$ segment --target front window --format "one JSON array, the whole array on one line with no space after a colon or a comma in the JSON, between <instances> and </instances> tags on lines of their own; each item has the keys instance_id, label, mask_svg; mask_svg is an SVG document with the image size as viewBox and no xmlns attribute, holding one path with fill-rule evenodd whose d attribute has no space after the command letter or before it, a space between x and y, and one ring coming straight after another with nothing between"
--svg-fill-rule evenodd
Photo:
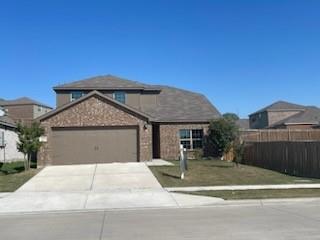
<instances>
[{"instance_id":1,"label":"front window","mask_svg":"<svg viewBox=\"0 0 320 240\"><path fill-rule=\"evenodd\" d=\"M181 129L179 133L180 137L180 145L181 143L184 147L185 148L190 150L197 149L202 149L203 147L203 129Z\"/></svg>"},{"instance_id":2,"label":"front window","mask_svg":"<svg viewBox=\"0 0 320 240\"><path fill-rule=\"evenodd\" d=\"M113 96L115 100L121 103L125 104L126 100L126 97L125 92L120 91L116 91Z\"/></svg>"},{"instance_id":3,"label":"front window","mask_svg":"<svg viewBox=\"0 0 320 240\"><path fill-rule=\"evenodd\" d=\"M71 101L72 101L76 100L80 98L85 94L83 92L79 91L74 91L72 92L71 93Z\"/></svg>"}]
</instances>

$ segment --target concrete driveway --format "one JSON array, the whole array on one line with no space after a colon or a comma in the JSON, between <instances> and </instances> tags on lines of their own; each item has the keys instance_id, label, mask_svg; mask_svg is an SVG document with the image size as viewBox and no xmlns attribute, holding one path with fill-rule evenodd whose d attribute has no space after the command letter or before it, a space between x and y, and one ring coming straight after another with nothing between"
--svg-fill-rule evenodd
<instances>
[{"instance_id":1,"label":"concrete driveway","mask_svg":"<svg viewBox=\"0 0 320 240\"><path fill-rule=\"evenodd\" d=\"M105 191L125 189L146 189L150 188L161 189L161 186L157 180L144 163L112 163L110 164L99 164L77 165L53 166L47 167L19 189L18 192L66 192L89 191Z\"/></svg>"},{"instance_id":2,"label":"concrete driveway","mask_svg":"<svg viewBox=\"0 0 320 240\"><path fill-rule=\"evenodd\" d=\"M199 205L209 205L221 201L221 199L188 195L182 194L170 193L163 189L157 180L153 175L145 163L112 163L110 164L67 165L65 166L50 166L45 168L38 174L21 187L14 193L0 199L0 213L46 211L104 209L153 208L181 207Z\"/></svg>"}]
</instances>

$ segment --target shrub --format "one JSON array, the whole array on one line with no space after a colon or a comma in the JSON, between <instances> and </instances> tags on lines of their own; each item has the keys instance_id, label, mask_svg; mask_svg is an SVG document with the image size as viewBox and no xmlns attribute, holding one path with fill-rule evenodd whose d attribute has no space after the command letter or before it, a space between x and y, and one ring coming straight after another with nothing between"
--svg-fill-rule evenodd
<instances>
[{"instance_id":1,"label":"shrub","mask_svg":"<svg viewBox=\"0 0 320 240\"><path fill-rule=\"evenodd\" d=\"M236 126L235 121L232 120L228 118L219 118L221 119L213 120L211 121L209 127L208 135L206 143L208 146L205 148L209 148L209 152L215 156L218 157L222 157L224 153L226 153L231 149L232 145L233 142L237 139L238 135L238 127Z\"/></svg>"},{"instance_id":2,"label":"shrub","mask_svg":"<svg viewBox=\"0 0 320 240\"><path fill-rule=\"evenodd\" d=\"M244 150L245 146L244 142L242 142L237 139L238 140L234 141L233 145L234 157L234 161L236 164L237 165L242 162L244 155Z\"/></svg>"},{"instance_id":3,"label":"shrub","mask_svg":"<svg viewBox=\"0 0 320 240\"><path fill-rule=\"evenodd\" d=\"M203 150L201 149L196 149L195 151L194 149L193 156L194 154L194 159L199 160L201 160L202 159L204 154L203 155Z\"/></svg>"}]
</instances>

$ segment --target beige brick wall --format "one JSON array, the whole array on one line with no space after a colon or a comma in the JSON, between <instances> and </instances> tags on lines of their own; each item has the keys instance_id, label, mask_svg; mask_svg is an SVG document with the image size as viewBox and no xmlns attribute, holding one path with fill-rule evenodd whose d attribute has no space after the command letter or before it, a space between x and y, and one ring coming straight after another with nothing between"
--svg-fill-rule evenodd
<instances>
[{"instance_id":1,"label":"beige brick wall","mask_svg":"<svg viewBox=\"0 0 320 240\"><path fill-rule=\"evenodd\" d=\"M203 129L204 131L204 135L206 135L208 131L208 128L209 124L161 124L160 127L160 154L161 158L166 159L178 159L179 155L179 147L180 143L179 130L182 129Z\"/></svg>"},{"instance_id":2,"label":"beige brick wall","mask_svg":"<svg viewBox=\"0 0 320 240\"><path fill-rule=\"evenodd\" d=\"M301 111L273 111L275 112L270 111L269 113L268 111L268 120L269 126L280 121L285 119L291 116L295 115Z\"/></svg>"},{"instance_id":3,"label":"beige brick wall","mask_svg":"<svg viewBox=\"0 0 320 240\"><path fill-rule=\"evenodd\" d=\"M140 154L140 161L152 160L152 126L148 124L146 129L144 129L145 121L116 107L113 103L109 104L106 100L96 96L93 96L49 118L42 121L41 124L44 127L46 136L48 141L40 149L38 157L38 166L50 165L52 163L51 152L51 143L52 127L70 127L93 126L114 126L137 125L139 126L139 138L140 146L139 150Z\"/></svg>"},{"instance_id":4,"label":"beige brick wall","mask_svg":"<svg viewBox=\"0 0 320 240\"><path fill-rule=\"evenodd\" d=\"M30 125L34 118L33 117L33 105L29 104L31 105L17 105L7 106L3 107L7 110L8 115L14 120L23 124Z\"/></svg>"}]
</instances>

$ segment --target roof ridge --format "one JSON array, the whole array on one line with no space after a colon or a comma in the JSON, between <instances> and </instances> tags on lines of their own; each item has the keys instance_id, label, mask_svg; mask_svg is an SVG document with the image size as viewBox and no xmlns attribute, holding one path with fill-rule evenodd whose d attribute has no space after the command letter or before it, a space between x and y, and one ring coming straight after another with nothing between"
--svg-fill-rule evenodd
<instances>
[{"instance_id":1,"label":"roof ridge","mask_svg":"<svg viewBox=\"0 0 320 240\"><path fill-rule=\"evenodd\" d=\"M195 91L188 90L173 86L157 84L155 85L149 85L155 87L160 87L174 89L188 93L190 93L198 95L205 96L205 95L199 92L195 92Z\"/></svg>"},{"instance_id":2,"label":"roof ridge","mask_svg":"<svg viewBox=\"0 0 320 240\"><path fill-rule=\"evenodd\" d=\"M307 106L302 105L282 100L278 100L271 104L266 106L266 107L261 108L260 110L256 111L255 112L250 114L249 116L266 111L270 111L274 110L274 111L277 109L272 109L272 107L274 107L280 104L283 104L294 106L294 107L291 108L290 106L289 107L285 107L278 109L277 110L302 110L306 108ZM296 107L298 108L295 108Z\"/></svg>"},{"instance_id":3,"label":"roof ridge","mask_svg":"<svg viewBox=\"0 0 320 240\"><path fill-rule=\"evenodd\" d=\"M0 104L4 106L15 105L25 105L30 104L37 105L49 108L53 108L45 104L33 99L29 97L24 96L17 98L8 100L0 101Z\"/></svg>"},{"instance_id":4,"label":"roof ridge","mask_svg":"<svg viewBox=\"0 0 320 240\"><path fill-rule=\"evenodd\" d=\"M89 77L85 78L81 80L74 81L67 83L57 85L53 87L54 91L56 89L73 88L77 89L77 88L81 89L81 88L85 89L88 88L92 89L96 88L97 89L102 88L100 89L107 88L124 88L131 89L129 88L138 89L147 89L151 87L152 85L145 84L141 82L135 80L131 80L126 78L120 77L114 75L108 74L104 75L101 75ZM108 86L105 84L109 83L107 82L112 83L112 81L119 81L119 85L121 85L121 82L127 84L128 86L121 87L115 86Z\"/></svg>"}]
</instances>

